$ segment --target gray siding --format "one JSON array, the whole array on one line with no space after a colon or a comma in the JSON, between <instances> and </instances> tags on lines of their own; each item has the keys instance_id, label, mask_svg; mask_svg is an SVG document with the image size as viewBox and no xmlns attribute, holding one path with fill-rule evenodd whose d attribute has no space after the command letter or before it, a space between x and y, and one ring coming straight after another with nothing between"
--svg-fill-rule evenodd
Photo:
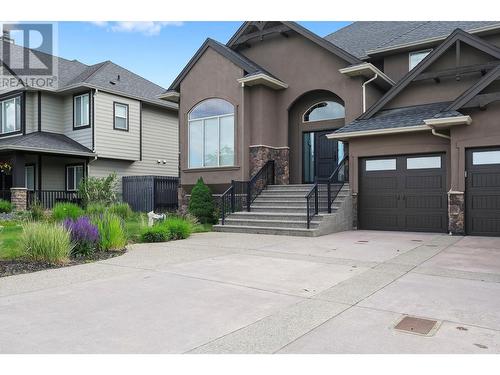
<instances>
[{"instance_id":1,"label":"gray siding","mask_svg":"<svg viewBox=\"0 0 500 375\"><path fill-rule=\"evenodd\" d=\"M41 113L41 117L42 131L58 133L64 133L63 119L64 101L64 97L44 92L41 97L42 108Z\"/></svg>"},{"instance_id":2,"label":"gray siding","mask_svg":"<svg viewBox=\"0 0 500 375\"><path fill-rule=\"evenodd\" d=\"M26 110L26 133L30 133L34 132L38 130L37 113L38 113L37 106L37 92L26 92L26 100L25 104Z\"/></svg>"},{"instance_id":3,"label":"gray siding","mask_svg":"<svg viewBox=\"0 0 500 375\"><path fill-rule=\"evenodd\" d=\"M140 101L122 97L99 91L95 97L95 147L99 157L136 161L140 158L139 144L140 132ZM114 130L113 106L114 101L129 105L129 131Z\"/></svg>"}]
</instances>

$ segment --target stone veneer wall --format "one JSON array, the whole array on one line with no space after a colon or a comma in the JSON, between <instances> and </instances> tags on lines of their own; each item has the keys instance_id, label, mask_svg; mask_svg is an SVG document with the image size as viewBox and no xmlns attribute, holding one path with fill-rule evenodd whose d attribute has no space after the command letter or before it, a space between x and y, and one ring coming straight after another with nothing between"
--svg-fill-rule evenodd
<instances>
[{"instance_id":1,"label":"stone veneer wall","mask_svg":"<svg viewBox=\"0 0 500 375\"><path fill-rule=\"evenodd\" d=\"M262 167L268 160L275 160L275 183L279 185L285 184L289 184L289 148L287 147L276 148L268 146L258 145L260 146L250 146L250 177L253 177Z\"/></svg>"},{"instance_id":2,"label":"stone veneer wall","mask_svg":"<svg viewBox=\"0 0 500 375\"><path fill-rule=\"evenodd\" d=\"M352 228L354 229L358 229L358 197L357 193L352 193Z\"/></svg>"},{"instance_id":3,"label":"stone veneer wall","mask_svg":"<svg viewBox=\"0 0 500 375\"><path fill-rule=\"evenodd\" d=\"M25 211L27 208L27 189L25 188L11 188L11 202L15 211Z\"/></svg>"},{"instance_id":4,"label":"stone veneer wall","mask_svg":"<svg viewBox=\"0 0 500 375\"><path fill-rule=\"evenodd\" d=\"M465 197L463 192L457 192L449 191L448 194L448 229L451 234L456 234L461 235L465 233Z\"/></svg>"}]
</instances>

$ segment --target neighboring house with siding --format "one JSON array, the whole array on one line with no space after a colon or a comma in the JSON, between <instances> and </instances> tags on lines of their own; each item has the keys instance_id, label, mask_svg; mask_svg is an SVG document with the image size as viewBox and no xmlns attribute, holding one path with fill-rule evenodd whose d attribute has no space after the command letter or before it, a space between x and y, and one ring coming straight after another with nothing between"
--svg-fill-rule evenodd
<instances>
[{"instance_id":1,"label":"neighboring house with siding","mask_svg":"<svg viewBox=\"0 0 500 375\"><path fill-rule=\"evenodd\" d=\"M118 175L121 189L121 177L150 175L163 176L178 176L178 148L177 105L160 100L156 97L165 89L110 61L89 66L77 61L57 58L59 84L56 90L45 90L24 86L15 90L4 90L0 92L1 117L0 136L0 161L10 162L12 169L11 173L0 172L0 199L11 197L11 191L18 195L26 195L24 188L36 193L41 199L51 200L46 204L51 205L56 198L71 197L84 176L104 177L114 172ZM11 48L11 60L22 56L24 49L3 38L3 48ZM16 69L3 65L3 74L15 75ZM15 202L24 200L13 197Z\"/></svg>"},{"instance_id":2,"label":"neighboring house with siding","mask_svg":"<svg viewBox=\"0 0 500 375\"><path fill-rule=\"evenodd\" d=\"M252 21L244 23L225 45L208 38L162 97L166 100L179 103L181 197L188 194L198 178L202 177L217 192L223 194L224 212L230 214L216 230L311 235L349 228L443 232L494 235L500 234L500 22L425 22L356 22L323 38L293 22ZM242 208L235 203L243 199L244 212L231 213ZM226 134L225 138L205 136L217 132ZM274 167L274 181L267 169ZM279 185L260 190L268 183Z\"/></svg>"}]
</instances>

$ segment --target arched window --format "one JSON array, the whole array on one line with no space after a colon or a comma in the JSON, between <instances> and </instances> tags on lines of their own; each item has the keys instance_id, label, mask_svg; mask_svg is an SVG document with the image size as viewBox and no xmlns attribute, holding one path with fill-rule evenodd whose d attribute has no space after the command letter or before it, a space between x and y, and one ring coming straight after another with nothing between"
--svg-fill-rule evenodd
<instances>
[{"instance_id":1,"label":"arched window","mask_svg":"<svg viewBox=\"0 0 500 375\"><path fill-rule=\"evenodd\" d=\"M222 99L215 98L203 101L194 107L189 114L188 119L189 143L189 168L228 166L234 165L234 106L230 103Z\"/></svg>"},{"instance_id":2,"label":"arched window","mask_svg":"<svg viewBox=\"0 0 500 375\"><path fill-rule=\"evenodd\" d=\"M336 102L330 101L324 101L314 105L307 110L304 114L303 118L303 122L309 122L316 121L329 120L340 119L345 117L345 111L344 106Z\"/></svg>"}]
</instances>

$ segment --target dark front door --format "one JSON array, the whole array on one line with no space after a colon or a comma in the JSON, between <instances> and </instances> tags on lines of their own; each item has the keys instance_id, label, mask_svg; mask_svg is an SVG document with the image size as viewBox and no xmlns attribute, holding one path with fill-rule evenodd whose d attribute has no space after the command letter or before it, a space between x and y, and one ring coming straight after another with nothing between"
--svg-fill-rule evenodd
<instances>
[{"instance_id":1,"label":"dark front door","mask_svg":"<svg viewBox=\"0 0 500 375\"><path fill-rule=\"evenodd\" d=\"M326 135L332 132L331 129L330 131L308 132L303 134L303 183L311 183L318 179L326 179L332 174L338 164L339 156L339 144L340 142L328 139Z\"/></svg>"},{"instance_id":2,"label":"dark front door","mask_svg":"<svg viewBox=\"0 0 500 375\"><path fill-rule=\"evenodd\" d=\"M496 236L500 236L500 148L484 148L482 149L471 149L466 152L467 171L466 186L466 230L468 234L477 235Z\"/></svg>"},{"instance_id":3,"label":"dark front door","mask_svg":"<svg viewBox=\"0 0 500 375\"><path fill-rule=\"evenodd\" d=\"M406 155L390 157L360 159L359 217L360 228L365 229L446 232L447 226L446 162L443 154L434 154L430 155Z\"/></svg>"}]
</instances>

